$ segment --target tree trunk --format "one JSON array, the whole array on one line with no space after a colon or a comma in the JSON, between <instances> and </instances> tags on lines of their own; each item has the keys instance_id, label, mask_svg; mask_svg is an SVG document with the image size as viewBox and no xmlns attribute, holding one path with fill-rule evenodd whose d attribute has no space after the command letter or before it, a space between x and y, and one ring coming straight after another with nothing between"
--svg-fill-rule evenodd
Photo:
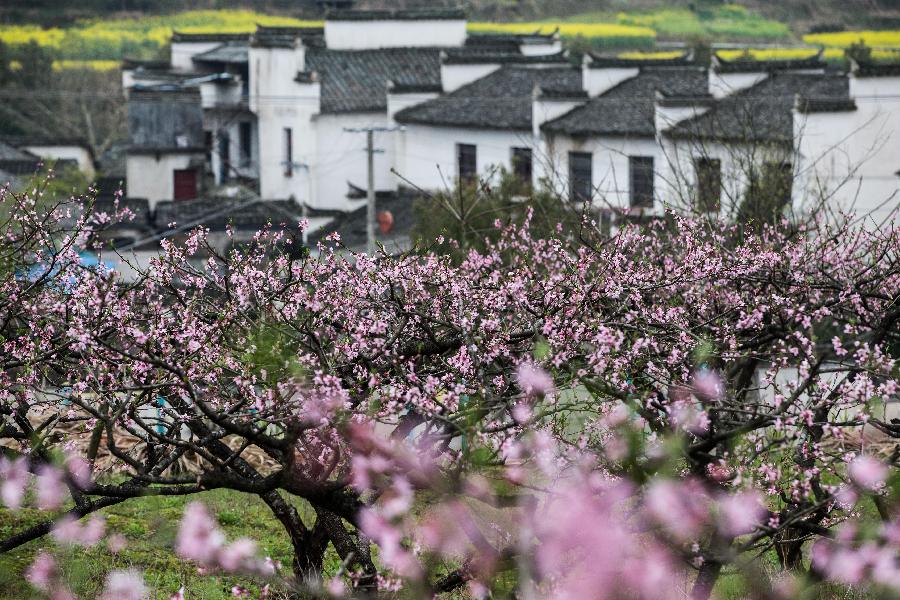
<instances>
[{"instance_id":1,"label":"tree trunk","mask_svg":"<svg viewBox=\"0 0 900 600\"><path fill-rule=\"evenodd\" d=\"M707 561L702 565L696 578L690 596L692 600L708 600L710 597L721 570L721 564L714 561Z\"/></svg>"}]
</instances>

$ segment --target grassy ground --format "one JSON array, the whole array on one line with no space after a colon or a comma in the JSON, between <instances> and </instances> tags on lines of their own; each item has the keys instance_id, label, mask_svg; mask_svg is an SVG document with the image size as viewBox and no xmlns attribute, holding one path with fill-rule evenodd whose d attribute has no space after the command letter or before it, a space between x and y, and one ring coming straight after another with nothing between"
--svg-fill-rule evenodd
<instances>
[{"instance_id":1,"label":"grassy ground","mask_svg":"<svg viewBox=\"0 0 900 600\"><path fill-rule=\"evenodd\" d=\"M107 520L107 532L123 534L128 540L128 548L114 555L102 544L90 549L65 550L58 548L49 537L32 542L8 554L0 555L0 600L19 600L39 597L22 578L22 574L41 547L63 552L66 578L75 593L82 598L96 598L107 573L115 569L134 568L144 572L146 584L154 591L150 598L166 600L184 584L187 597L193 599L210 599L231 597L230 589L237 584L256 591L266 582L245 577L199 577L194 567L179 560L173 550L178 524L186 504L193 500L202 500L217 517L229 540L246 537L256 540L262 554L281 561L286 569L290 569L291 546L288 539L263 502L255 496L222 490L216 490L190 497L147 497L129 501L102 511ZM35 510L22 510L15 514L0 509L0 537L41 520L42 514ZM326 568L335 572L341 562L331 549L326 557ZM305 518L310 509L297 504Z\"/></svg>"},{"instance_id":2,"label":"grassy ground","mask_svg":"<svg viewBox=\"0 0 900 600\"><path fill-rule=\"evenodd\" d=\"M240 585L256 592L266 581L245 577L199 577L195 568L177 558L173 550L177 528L186 503L199 499L215 514L229 541L242 537L252 538L260 545L260 552L282 562L285 568L290 569L291 551L289 540L264 504L255 496L222 490L217 490L189 497L149 497L132 500L101 511L107 520L107 534L118 533L128 538L128 548L114 555L103 544L87 549L68 550L57 547L49 537L32 542L8 554L0 555L0 600L17 600L42 598L24 581L22 575L40 548L51 550L63 559L65 577L74 592L81 598L96 598L110 570L133 568L143 572L153 600L166 600L183 585L188 599L201 600L231 597L231 586ZM27 509L14 513L0 509L0 538L40 521L43 513ZM721 600L736 600L747 597L747 587L741 574L724 572L716 585L715 597ZM818 594L805 598L854 600L866 598L862 592L835 587L819 590ZM341 563L330 547L325 563L327 573L335 573ZM874 508L863 502L859 507L865 522L875 522L877 518ZM512 589L516 577L510 573L498 577L498 590ZM764 557L765 568L773 574L777 569L777 559L773 551ZM311 512L308 506L298 502L297 506L308 525ZM463 591L446 600L463 600L469 597ZM685 590L689 589L691 582L685 581Z\"/></svg>"}]
</instances>

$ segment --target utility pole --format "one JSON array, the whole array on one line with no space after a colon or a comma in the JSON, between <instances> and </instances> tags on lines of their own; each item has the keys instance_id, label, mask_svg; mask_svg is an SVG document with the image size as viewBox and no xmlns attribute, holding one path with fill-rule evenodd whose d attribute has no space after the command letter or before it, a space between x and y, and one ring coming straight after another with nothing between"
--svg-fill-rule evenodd
<instances>
[{"instance_id":1,"label":"utility pole","mask_svg":"<svg viewBox=\"0 0 900 600\"><path fill-rule=\"evenodd\" d=\"M363 128L344 128L344 132L357 133L365 132L367 140L366 148L367 156L367 221L366 225L367 239L367 252L370 256L374 255L376 246L375 233L376 213L375 194L374 171L374 154L384 152L374 148L374 132L389 132L399 129L395 127L365 127Z\"/></svg>"},{"instance_id":2,"label":"utility pole","mask_svg":"<svg viewBox=\"0 0 900 600\"><path fill-rule=\"evenodd\" d=\"M375 229L376 211L375 200L374 177L374 131L370 128L367 132L367 165L368 169L367 178L367 222L366 226L367 236L367 252L370 256L374 256L375 250Z\"/></svg>"}]
</instances>

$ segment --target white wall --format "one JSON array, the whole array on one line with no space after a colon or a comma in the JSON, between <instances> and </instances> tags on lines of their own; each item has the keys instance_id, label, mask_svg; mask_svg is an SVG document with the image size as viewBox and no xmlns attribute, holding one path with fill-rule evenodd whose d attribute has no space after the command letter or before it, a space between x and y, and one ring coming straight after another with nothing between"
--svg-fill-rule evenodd
<instances>
[{"instance_id":1,"label":"white wall","mask_svg":"<svg viewBox=\"0 0 900 600\"><path fill-rule=\"evenodd\" d=\"M798 208L809 207L820 198L827 197L833 207L863 215L870 215L865 221L870 225L877 225L893 210L900 206L900 178L895 174L900 168L900 77L855 78L851 79L851 96L857 98L855 111L804 114L795 112L794 119L795 136L799 139L800 172L794 200Z\"/></svg>"},{"instance_id":2,"label":"white wall","mask_svg":"<svg viewBox=\"0 0 900 600\"><path fill-rule=\"evenodd\" d=\"M235 107L239 106L243 100L242 85L240 77L230 82L219 81L217 82L205 82L200 84L201 106L205 109L212 109L224 107Z\"/></svg>"},{"instance_id":3,"label":"white wall","mask_svg":"<svg viewBox=\"0 0 900 600\"><path fill-rule=\"evenodd\" d=\"M424 189L441 190L454 187L457 176L456 143L476 144L478 173L482 175L488 174L492 167L500 165L510 168L512 147L534 147L534 139L530 132L522 131L517 132L433 127L421 125L407 125L404 131L398 132L397 171L415 185ZM536 148L533 158L536 170L541 158ZM398 179L397 183L408 185Z\"/></svg>"},{"instance_id":4,"label":"white wall","mask_svg":"<svg viewBox=\"0 0 900 600\"><path fill-rule=\"evenodd\" d=\"M520 44L520 50L522 54L527 56L550 55L556 54L562 51L563 48L561 40L556 39L545 43L526 43Z\"/></svg>"},{"instance_id":5,"label":"white wall","mask_svg":"<svg viewBox=\"0 0 900 600\"><path fill-rule=\"evenodd\" d=\"M94 162L88 149L84 147L76 145L28 145L21 148L35 155L45 159L56 160L75 160L80 171L89 179L93 178L95 174Z\"/></svg>"},{"instance_id":6,"label":"white wall","mask_svg":"<svg viewBox=\"0 0 900 600\"><path fill-rule=\"evenodd\" d=\"M319 112L321 88L319 83L296 83L293 77L305 68L305 51L302 47L291 49L250 47L249 55L250 85L249 109L257 115L258 131L258 166L261 196L266 199L286 199L293 197L299 202L310 202L314 197L313 182L310 176L310 165L314 162L317 150L316 133L312 120ZM286 176L284 128L292 129L294 166L290 176Z\"/></svg>"},{"instance_id":7,"label":"white wall","mask_svg":"<svg viewBox=\"0 0 900 600\"><path fill-rule=\"evenodd\" d=\"M471 64L445 64L441 63L441 80L443 91L447 93L454 91L466 85L484 77L492 73L500 68L500 64L489 64L485 63Z\"/></svg>"},{"instance_id":8,"label":"white wall","mask_svg":"<svg viewBox=\"0 0 900 600\"><path fill-rule=\"evenodd\" d=\"M196 71L192 58L201 53L206 52L220 46L224 42L218 41L190 42L173 42L171 44L171 56L170 61L172 69L185 72Z\"/></svg>"},{"instance_id":9,"label":"white wall","mask_svg":"<svg viewBox=\"0 0 900 600\"><path fill-rule=\"evenodd\" d=\"M599 95L626 80L635 77L640 73L638 67L630 68L591 68L587 62L582 67L583 87L590 97L594 97Z\"/></svg>"},{"instance_id":10,"label":"white wall","mask_svg":"<svg viewBox=\"0 0 900 600\"><path fill-rule=\"evenodd\" d=\"M153 154L129 154L126 159L126 177L129 197L140 198L146 198L149 202L152 209L156 202L164 200L172 200L174 193L174 171L190 168L192 164L203 159L202 154L184 154L164 153L159 155ZM198 185L202 174L198 173Z\"/></svg>"},{"instance_id":11,"label":"white wall","mask_svg":"<svg viewBox=\"0 0 900 600\"><path fill-rule=\"evenodd\" d=\"M751 87L766 78L767 74L764 72L742 73L717 73L713 67L709 71L709 92L716 98L722 98L741 90Z\"/></svg>"},{"instance_id":12,"label":"white wall","mask_svg":"<svg viewBox=\"0 0 900 600\"><path fill-rule=\"evenodd\" d=\"M784 145L744 144L727 144L713 141L675 140L664 138L660 150L662 158L658 167L657 181L665 192L665 200L676 209L687 209L693 206L697 186L696 171L694 163L695 158L717 159L721 161L722 188L720 202L722 217L733 217L748 190L751 173L759 173L762 166L768 162L790 162L795 173L798 169L794 150Z\"/></svg>"},{"instance_id":13,"label":"white wall","mask_svg":"<svg viewBox=\"0 0 900 600\"><path fill-rule=\"evenodd\" d=\"M320 115L315 119L318 147L313 165L314 185L312 199L314 208L348 210L358 205L346 198L349 182L358 187L365 189L367 185L367 167L366 136L365 132L346 132L344 128L384 127L388 125L387 115L382 113L354 113L356 114ZM396 188L395 180L389 169L395 164L395 137L393 132L375 132L374 137L374 146L379 152L374 155L375 190L390 190Z\"/></svg>"},{"instance_id":14,"label":"white wall","mask_svg":"<svg viewBox=\"0 0 900 600\"><path fill-rule=\"evenodd\" d=\"M330 49L350 49L348 50L399 47L457 47L463 45L467 36L465 19L457 20L377 20L367 21L363 20L343 21L326 20L324 29L326 45Z\"/></svg>"},{"instance_id":15,"label":"white wall","mask_svg":"<svg viewBox=\"0 0 900 600\"><path fill-rule=\"evenodd\" d=\"M229 147L228 155L231 165L229 172L229 179L237 176L251 178L259 178L259 158L260 154L258 128L255 115L249 114L240 114L229 111L207 111L204 117L204 129L213 133L213 144L210 163L210 169L217 184L223 183L220 177L223 157L220 152L220 142L222 134L228 135ZM241 122L250 122L250 128L251 152L249 161L245 161L241 155L240 132L240 126Z\"/></svg>"},{"instance_id":16,"label":"white wall","mask_svg":"<svg viewBox=\"0 0 900 600\"><path fill-rule=\"evenodd\" d=\"M551 187L563 198L569 198L569 152L588 152L592 154L592 180L595 204L599 207L629 208L630 202L629 156L654 156L654 169L659 172L664 160L662 150L653 138L597 137L586 139L577 139L562 135L558 135L546 140L546 151L549 159L543 164L540 176L545 178L551 183ZM660 199L665 192L664 182L658 177L654 184L654 190L657 201L657 210L662 209Z\"/></svg>"},{"instance_id":17,"label":"white wall","mask_svg":"<svg viewBox=\"0 0 900 600\"><path fill-rule=\"evenodd\" d=\"M435 92L420 92L396 94L389 91L387 95L387 113L391 127L396 125L393 119L396 114L403 109L423 103L438 97L440 95Z\"/></svg>"}]
</instances>

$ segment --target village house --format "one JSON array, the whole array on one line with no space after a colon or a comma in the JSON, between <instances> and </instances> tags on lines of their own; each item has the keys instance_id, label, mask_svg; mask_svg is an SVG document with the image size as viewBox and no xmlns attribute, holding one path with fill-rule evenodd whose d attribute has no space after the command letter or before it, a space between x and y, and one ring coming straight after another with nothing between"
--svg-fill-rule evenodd
<instances>
[{"instance_id":1,"label":"village house","mask_svg":"<svg viewBox=\"0 0 900 600\"><path fill-rule=\"evenodd\" d=\"M847 209L888 211L899 180L895 144L874 144L899 126L895 103L863 101L864 97L897 95L900 78L888 66L857 66L851 74L836 72L817 57L783 61L700 59L689 53L674 60L638 60L586 55L581 65L573 64L556 35L468 35L462 11L442 9L407 11L336 11L328 15L323 27L259 27L252 35L175 34L168 63L127 63L122 75L129 101L130 146L127 161L129 195L156 202L231 196L236 189L249 190L260 198L293 201L306 214L350 214L363 204L368 177L367 132L373 132L373 186L384 203L404 189L447 190L461 180L498 177L502 169L533 185L547 184L564 198L639 215L659 215L667 206L707 213L738 214L755 193L799 208L832 195ZM826 180L840 191L826 192Z\"/></svg>"}]
</instances>

